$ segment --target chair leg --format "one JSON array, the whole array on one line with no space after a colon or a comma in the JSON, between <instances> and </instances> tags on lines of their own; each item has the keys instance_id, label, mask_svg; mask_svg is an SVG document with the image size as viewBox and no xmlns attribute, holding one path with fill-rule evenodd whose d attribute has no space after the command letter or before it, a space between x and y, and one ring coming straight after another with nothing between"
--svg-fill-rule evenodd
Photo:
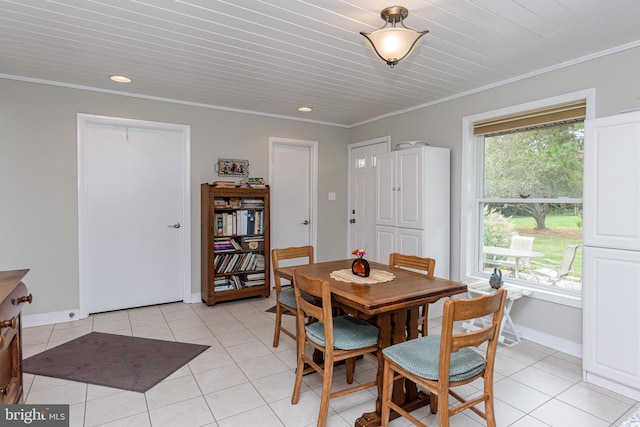
<instances>
[{"instance_id":1,"label":"chair leg","mask_svg":"<svg viewBox=\"0 0 640 427\"><path fill-rule=\"evenodd\" d=\"M276 302L276 311L275 328L273 342L273 347L276 348L278 347L279 343L281 325L282 313L282 309L279 303L280 302Z\"/></svg>"},{"instance_id":2,"label":"chair leg","mask_svg":"<svg viewBox=\"0 0 640 427\"><path fill-rule=\"evenodd\" d=\"M390 415L390 411L389 402L390 402L393 389L394 378L394 373L391 368L389 362L385 360L384 364L383 373L383 382L381 402L381 427L388 427Z\"/></svg>"},{"instance_id":3,"label":"chair leg","mask_svg":"<svg viewBox=\"0 0 640 427\"><path fill-rule=\"evenodd\" d=\"M354 379L354 375L356 363L356 358L350 358L345 360L346 376L347 382L348 384L352 384Z\"/></svg>"},{"instance_id":4,"label":"chair leg","mask_svg":"<svg viewBox=\"0 0 640 427\"><path fill-rule=\"evenodd\" d=\"M438 400L438 395L431 393L430 396L430 411L432 414L436 414L438 409L438 404L439 398Z\"/></svg>"},{"instance_id":5,"label":"chair leg","mask_svg":"<svg viewBox=\"0 0 640 427\"><path fill-rule=\"evenodd\" d=\"M325 353L325 359L323 371L323 380L321 401L317 424L317 427L325 427L327 422L328 414L332 383L332 379L334 366L334 362L333 357L327 358Z\"/></svg>"},{"instance_id":6,"label":"chair leg","mask_svg":"<svg viewBox=\"0 0 640 427\"><path fill-rule=\"evenodd\" d=\"M439 387L439 391L440 393L437 397L437 403L440 423L440 427L450 427L449 413L448 396L449 398L447 388L443 387Z\"/></svg>"},{"instance_id":7,"label":"chair leg","mask_svg":"<svg viewBox=\"0 0 640 427\"><path fill-rule=\"evenodd\" d=\"M496 427L493 394L493 385L492 380L488 382L485 378L485 384L484 391L486 398L484 403L485 407L485 420L488 427Z\"/></svg>"},{"instance_id":8,"label":"chair leg","mask_svg":"<svg viewBox=\"0 0 640 427\"><path fill-rule=\"evenodd\" d=\"M294 388L291 401L292 404L297 404L299 400L300 391L301 389L302 379L304 372L305 367L304 366L304 359L303 359L299 349L298 350L299 345L296 346L298 352L297 359L296 378L295 376Z\"/></svg>"}]
</instances>

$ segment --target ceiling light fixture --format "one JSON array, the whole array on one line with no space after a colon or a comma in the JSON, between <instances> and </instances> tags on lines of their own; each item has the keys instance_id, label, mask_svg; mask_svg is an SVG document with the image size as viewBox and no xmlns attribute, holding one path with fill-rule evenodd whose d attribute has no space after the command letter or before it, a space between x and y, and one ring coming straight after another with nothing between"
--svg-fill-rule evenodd
<instances>
[{"instance_id":1,"label":"ceiling light fixture","mask_svg":"<svg viewBox=\"0 0 640 427\"><path fill-rule=\"evenodd\" d=\"M303 112L310 112L314 110L310 107L300 107L299 106L298 111Z\"/></svg>"},{"instance_id":2,"label":"ceiling light fixture","mask_svg":"<svg viewBox=\"0 0 640 427\"><path fill-rule=\"evenodd\" d=\"M408 56L422 36L429 32L428 30L420 31L414 30L405 26L403 21L408 15L408 10L401 6L394 6L383 9L381 13L381 17L385 22L384 26L372 32L360 32L368 41L376 54L392 68L401 60ZM402 27L395 27L399 23ZM386 27L391 23L391 27Z\"/></svg>"},{"instance_id":3,"label":"ceiling light fixture","mask_svg":"<svg viewBox=\"0 0 640 427\"><path fill-rule=\"evenodd\" d=\"M112 81L120 83L130 83L132 80L129 78L125 76L119 75L110 75L109 77Z\"/></svg>"}]
</instances>

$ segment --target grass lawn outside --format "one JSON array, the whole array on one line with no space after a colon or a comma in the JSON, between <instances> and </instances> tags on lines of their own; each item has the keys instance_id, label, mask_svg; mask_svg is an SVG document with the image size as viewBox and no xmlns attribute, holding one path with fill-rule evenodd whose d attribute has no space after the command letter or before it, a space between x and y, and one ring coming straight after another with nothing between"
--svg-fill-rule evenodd
<instances>
[{"instance_id":1,"label":"grass lawn outside","mask_svg":"<svg viewBox=\"0 0 640 427\"><path fill-rule=\"evenodd\" d=\"M567 245L574 244L582 244L582 218L578 216L568 215L555 215L546 217L545 223L547 230L535 230L536 223L532 217L511 217L510 219L519 235L535 237L533 250L538 252L545 253L543 259L549 259L560 262L564 249ZM577 252L573 267L573 272L571 276L581 278L582 274L582 251L580 246Z\"/></svg>"}]
</instances>

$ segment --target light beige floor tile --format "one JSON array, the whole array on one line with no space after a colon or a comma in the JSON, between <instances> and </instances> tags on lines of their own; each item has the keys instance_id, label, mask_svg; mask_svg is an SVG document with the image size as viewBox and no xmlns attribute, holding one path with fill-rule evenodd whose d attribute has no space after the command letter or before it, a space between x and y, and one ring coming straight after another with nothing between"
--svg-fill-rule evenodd
<instances>
[{"instance_id":1,"label":"light beige floor tile","mask_svg":"<svg viewBox=\"0 0 640 427\"><path fill-rule=\"evenodd\" d=\"M235 346L226 347L226 350L235 362L240 362L260 357L269 355L273 355L270 348L266 346L260 341L254 341L256 340Z\"/></svg>"},{"instance_id":2,"label":"light beige floor tile","mask_svg":"<svg viewBox=\"0 0 640 427\"><path fill-rule=\"evenodd\" d=\"M30 331L30 333L24 333L22 337L22 342L23 348L25 347L43 344L46 344L49 340L53 330L53 327L48 330L41 329L38 331ZM28 328L23 330L28 331Z\"/></svg>"},{"instance_id":3,"label":"light beige floor tile","mask_svg":"<svg viewBox=\"0 0 640 427\"><path fill-rule=\"evenodd\" d=\"M190 341L196 339L203 339L213 337L212 332L208 328L203 325L200 326L186 329L172 331L177 341L184 342Z\"/></svg>"},{"instance_id":4,"label":"light beige floor tile","mask_svg":"<svg viewBox=\"0 0 640 427\"><path fill-rule=\"evenodd\" d=\"M217 349L223 348L222 344L219 341L219 340L212 335L209 335L209 336L201 338L185 340L184 342L203 345L208 345L210 348L206 350Z\"/></svg>"},{"instance_id":5,"label":"light beige floor tile","mask_svg":"<svg viewBox=\"0 0 640 427\"><path fill-rule=\"evenodd\" d=\"M215 420L203 396L199 397L177 403L153 410L149 412L153 427L198 427L215 421Z\"/></svg>"},{"instance_id":6,"label":"light beige floor tile","mask_svg":"<svg viewBox=\"0 0 640 427\"><path fill-rule=\"evenodd\" d=\"M552 398L550 396L509 378L506 378L494 384L494 397L503 401L527 413L540 406Z\"/></svg>"},{"instance_id":7,"label":"light beige floor tile","mask_svg":"<svg viewBox=\"0 0 640 427\"><path fill-rule=\"evenodd\" d=\"M286 371L271 375L252 381L253 386L255 387L267 403L269 403L288 398L291 398L295 381L295 373L288 370ZM303 382L301 389L301 392L309 391L309 387Z\"/></svg>"},{"instance_id":8,"label":"light beige floor tile","mask_svg":"<svg viewBox=\"0 0 640 427\"><path fill-rule=\"evenodd\" d=\"M147 407L144 394L126 391L92 400L86 402L85 417L85 426L94 426L132 416L138 414L147 412Z\"/></svg>"},{"instance_id":9,"label":"light beige floor tile","mask_svg":"<svg viewBox=\"0 0 640 427\"><path fill-rule=\"evenodd\" d=\"M56 323L54 326L53 332L57 331L61 331L66 329L83 328L91 328L93 324L93 316L88 316L87 318L74 320L70 320L66 322Z\"/></svg>"},{"instance_id":10,"label":"light beige floor tile","mask_svg":"<svg viewBox=\"0 0 640 427\"><path fill-rule=\"evenodd\" d=\"M69 405L69 427L83 427L84 423L85 411L85 402L81 402L75 404Z\"/></svg>"},{"instance_id":11,"label":"light beige floor tile","mask_svg":"<svg viewBox=\"0 0 640 427\"><path fill-rule=\"evenodd\" d=\"M87 401L101 398L117 394L125 392L124 390L115 388L89 384L87 386Z\"/></svg>"},{"instance_id":12,"label":"light beige floor tile","mask_svg":"<svg viewBox=\"0 0 640 427\"><path fill-rule=\"evenodd\" d=\"M30 390L30 392L34 392L58 387L78 385L79 384L84 384L68 380L38 375L36 375L33 380Z\"/></svg>"},{"instance_id":13,"label":"light beige floor tile","mask_svg":"<svg viewBox=\"0 0 640 427\"><path fill-rule=\"evenodd\" d=\"M223 336L232 334L242 332L250 333L248 329L241 323L236 322L235 319L222 322L214 322L216 323L206 322L205 324L214 335L219 339ZM241 343L230 344L232 345L236 345Z\"/></svg>"},{"instance_id":14,"label":"light beige floor tile","mask_svg":"<svg viewBox=\"0 0 640 427\"><path fill-rule=\"evenodd\" d=\"M270 406L285 426L305 426L317 420L320 406L320 397L312 391L300 393L299 402L295 405L291 405L291 399L287 398L271 403ZM336 413L329 407L329 417Z\"/></svg>"},{"instance_id":15,"label":"light beige floor tile","mask_svg":"<svg viewBox=\"0 0 640 427\"><path fill-rule=\"evenodd\" d=\"M609 422L613 422L623 415L629 409L631 405L603 394L600 390L591 389L580 384L577 384L564 392L557 396L557 399L592 415L596 416Z\"/></svg>"},{"instance_id":16,"label":"light beige floor tile","mask_svg":"<svg viewBox=\"0 0 640 427\"><path fill-rule=\"evenodd\" d=\"M245 427L249 426L270 427L280 427L285 426L268 406L263 406L228 418L218 422L218 427Z\"/></svg>"},{"instance_id":17,"label":"light beige floor tile","mask_svg":"<svg viewBox=\"0 0 640 427\"><path fill-rule=\"evenodd\" d=\"M188 365L192 372L197 373L229 365L233 365L234 361L224 348L217 349L208 349L189 362Z\"/></svg>"},{"instance_id":18,"label":"light beige floor tile","mask_svg":"<svg viewBox=\"0 0 640 427\"><path fill-rule=\"evenodd\" d=\"M25 399L25 403L37 404L38 403L59 404L67 404L71 405L83 402L87 399L87 385L83 383L79 383L71 381L67 381L66 383L55 387L42 388L38 390L31 390Z\"/></svg>"},{"instance_id":19,"label":"light beige floor tile","mask_svg":"<svg viewBox=\"0 0 640 427\"><path fill-rule=\"evenodd\" d=\"M126 417L110 422L105 423L100 425L99 427L151 427L151 422L149 417L149 413L146 412L138 414L132 416Z\"/></svg>"},{"instance_id":20,"label":"light beige floor tile","mask_svg":"<svg viewBox=\"0 0 640 427\"><path fill-rule=\"evenodd\" d=\"M527 363L522 361L502 354L499 351L496 356L495 366L494 370L498 373L507 376L511 375L527 367L528 365Z\"/></svg>"},{"instance_id":21,"label":"light beige floor tile","mask_svg":"<svg viewBox=\"0 0 640 427\"><path fill-rule=\"evenodd\" d=\"M42 343L30 345L24 345L23 348L23 359L25 359L32 356L40 353L46 350L47 346L47 342Z\"/></svg>"},{"instance_id":22,"label":"light beige floor tile","mask_svg":"<svg viewBox=\"0 0 640 427\"><path fill-rule=\"evenodd\" d=\"M215 418L218 422L226 418L243 413L256 408L264 406L266 402L251 383L245 383L216 392L205 395L206 400L213 413Z\"/></svg>"},{"instance_id":23,"label":"light beige floor tile","mask_svg":"<svg viewBox=\"0 0 640 427\"><path fill-rule=\"evenodd\" d=\"M85 335L92 331L92 325L88 324L86 325L70 328L59 329L55 328L51 335L50 339L49 344L46 348L51 348L56 345L64 343ZM55 345L50 344L55 343Z\"/></svg>"},{"instance_id":24,"label":"light beige floor tile","mask_svg":"<svg viewBox=\"0 0 640 427\"><path fill-rule=\"evenodd\" d=\"M145 393L148 409L152 410L197 397L202 395L199 387L194 377L190 375L171 380L160 382Z\"/></svg>"},{"instance_id":25,"label":"light beige floor tile","mask_svg":"<svg viewBox=\"0 0 640 427\"><path fill-rule=\"evenodd\" d=\"M94 322L93 329L94 332L107 332L118 331L127 329L127 330L131 331L131 325L128 318L122 319L114 319L107 321L98 322ZM130 331L128 335L132 335Z\"/></svg>"},{"instance_id":26,"label":"light beige floor tile","mask_svg":"<svg viewBox=\"0 0 640 427\"><path fill-rule=\"evenodd\" d=\"M534 367L527 367L521 371L517 372L510 376L510 378L550 396L556 396L574 385L573 382Z\"/></svg>"},{"instance_id":27,"label":"light beige floor tile","mask_svg":"<svg viewBox=\"0 0 640 427\"><path fill-rule=\"evenodd\" d=\"M194 375L204 395L234 386L248 382L247 378L240 369L234 364L201 372L194 374Z\"/></svg>"},{"instance_id":28,"label":"light beige floor tile","mask_svg":"<svg viewBox=\"0 0 640 427\"><path fill-rule=\"evenodd\" d=\"M249 330L245 329L237 331L231 332L226 332L222 334L215 334L217 338L224 347L231 347L243 344L250 342L259 341Z\"/></svg>"},{"instance_id":29,"label":"light beige floor tile","mask_svg":"<svg viewBox=\"0 0 640 427\"><path fill-rule=\"evenodd\" d=\"M167 328L160 328L153 326L145 326L135 327L135 325L132 329L133 336L144 338L163 340L170 341L176 341L174 336L171 331Z\"/></svg>"},{"instance_id":30,"label":"light beige floor tile","mask_svg":"<svg viewBox=\"0 0 640 427\"><path fill-rule=\"evenodd\" d=\"M509 427L548 427L548 424L542 422L531 416L527 415L510 425L512 426Z\"/></svg>"},{"instance_id":31,"label":"light beige floor tile","mask_svg":"<svg viewBox=\"0 0 640 427\"><path fill-rule=\"evenodd\" d=\"M97 314L81 320L23 329L23 355L28 357L86 334L92 330L173 341L177 340L213 346L164 380L145 395L121 390L28 374L24 375L25 401L46 399L40 403L51 403L61 399L79 402L71 404L71 427L83 427L98 424L113 426L152 426L186 426L193 425L216 427L256 425L260 426L315 427L321 390L321 377L315 373L304 377L300 404L290 404L296 368L295 341L282 334L279 348L272 347L275 314L264 312L275 304L274 294L268 298L259 298L214 305L178 303ZM499 346L494 378L498 426L531 427L555 426L617 427L640 406L639 402L582 381L581 359L523 339L521 344L511 347ZM354 424L357 418L375 408L375 388L331 400L328 427L341 427ZM355 381L361 384L376 377L377 361L365 358L357 363ZM452 418L451 427L476 427L486 425L477 415L466 411ZM482 386L481 381L475 381L456 390L465 397L478 394ZM428 425L438 425L438 415L432 415L426 407L413 412L420 419L426 419ZM344 365L335 369L333 390L346 387ZM439 333L441 318L430 319L430 332ZM389 423L393 427L410 426L408 421L401 418ZM290 329L294 327L294 316L284 316L283 321ZM214 419L215 409L220 419ZM449 404L457 404L452 397Z\"/></svg>"},{"instance_id":32,"label":"light beige floor tile","mask_svg":"<svg viewBox=\"0 0 640 427\"><path fill-rule=\"evenodd\" d=\"M275 373L289 371L289 369L276 355L270 354L265 356L243 361L237 363L249 380L253 381Z\"/></svg>"},{"instance_id":33,"label":"light beige floor tile","mask_svg":"<svg viewBox=\"0 0 640 427\"><path fill-rule=\"evenodd\" d=\"M530 413L530 415L552 427L566 427L570 426L591 427L609 427L610 423L587 413L566 403L553 399Z\"/></svg>"}]
</instances>

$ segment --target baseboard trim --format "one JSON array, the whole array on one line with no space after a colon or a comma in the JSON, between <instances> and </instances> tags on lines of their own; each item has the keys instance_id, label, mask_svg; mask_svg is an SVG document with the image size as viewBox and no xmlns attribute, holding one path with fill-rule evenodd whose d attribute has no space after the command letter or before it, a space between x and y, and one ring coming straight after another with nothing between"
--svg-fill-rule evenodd
<instances>
[{"instance_id":1,"label":"baseboard trim","mask_svg":"<svg viewBox=\"0 0 640 427\"><path fill-rule=\"evenodd\" d=\"M80 320L79 314L79 308L72 309L61 311L30 315L22 315L22 327L32 327L73 321Z\"/></svg>"},{"instance_id":2,"label":"baseboard trim","mask_svg":"<svg viewBox=\"0 0 640 427\"><path fill-rule=\"evenodd\" d=\"M576 357L582 358L582 344L544 333L534 329L530 329L516 324L516 328L520 329L521 337L528 340Z\"/></svg>"}]
</instances>

